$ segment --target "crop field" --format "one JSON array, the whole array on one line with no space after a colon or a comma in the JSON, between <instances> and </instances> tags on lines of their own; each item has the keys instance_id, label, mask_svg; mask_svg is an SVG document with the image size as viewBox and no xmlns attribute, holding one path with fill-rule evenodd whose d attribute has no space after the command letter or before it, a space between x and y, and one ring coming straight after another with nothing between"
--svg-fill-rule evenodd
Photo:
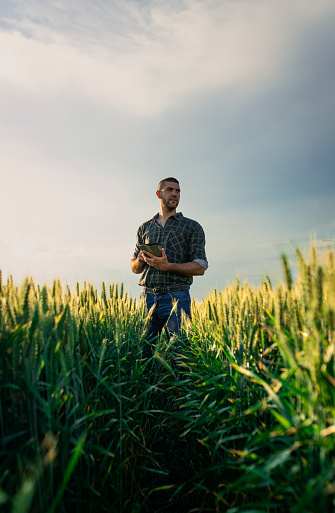
<instances>
[{"instance_id":1,"label":"crop field","mask_svg":"<svg viewBox=\"0 0 335 513\"><path fill-rule=\"evenodd\" d=\"M309 259L296 250L300 277L293 283L287 259L282 255L283 283L274 288L267 276L259 288L238 282L221 291L214 290L201 302L192 301L192 321L184 319L182 336L175 341L163 334L152 359L142 360L143 335L148 318L143 305L128 297L122 284L102 285L98 290L89 283L77 284L76 292L63 288L57 279L51 287L36 285L30 277L17 287L11 276L5 284L0 278L0 436L0 509L5 513L116 513L213 512L236 513L333 513L335 506L335 278L334 253L330 251L319 263L313 247Z\"/></svg>"}]
</instances>

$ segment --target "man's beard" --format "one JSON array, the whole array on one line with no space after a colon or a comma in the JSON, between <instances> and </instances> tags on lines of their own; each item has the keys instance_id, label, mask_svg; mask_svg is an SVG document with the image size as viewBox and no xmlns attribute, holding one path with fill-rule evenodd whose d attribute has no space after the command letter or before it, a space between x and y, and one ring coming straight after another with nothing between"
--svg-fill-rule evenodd
<instances>
[{"instance_id":1,"label":"man's beard","mask_svg":"<svg viewBox=\"0 0 335 513\"><path fill-rule=\"evenodd\" d=\"M172 203L174 204L168 203L172 200L171 199L166 201L166 200L163 199L163 205L167 210L172 211L176 209L178 205L178 200L176 200Z\"/></svg>"}]
</instances>

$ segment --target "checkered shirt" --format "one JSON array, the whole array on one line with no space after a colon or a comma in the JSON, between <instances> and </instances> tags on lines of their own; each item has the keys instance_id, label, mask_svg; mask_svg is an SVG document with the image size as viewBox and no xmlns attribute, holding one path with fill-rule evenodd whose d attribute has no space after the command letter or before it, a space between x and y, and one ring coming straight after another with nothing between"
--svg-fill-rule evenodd
<instances>
[{"instance_id":1,"label":"checkered shirt","mask_svg":"<svg viewBox=\"0 0 335 513\"><path fill-rule=\"evenodd\" d=\"M133 256L134 260L138 255L140 251L139 244L159 244L165 251L168 261L172 263L184 263L199 260L204 264L205 270L208 266L205 250L205 235L203 229L199 223L193 220L187 218L180 212L168 218L163 229L158 220L160 214L156 214L151 220L147 221L140 226L137 232L137 242ZM163 271L146 264L139 281L139 285L150 288L171 286L172 285L191 285L193 281L192 276L185 276L171 272Z\"/></svg>"}]
</instances>

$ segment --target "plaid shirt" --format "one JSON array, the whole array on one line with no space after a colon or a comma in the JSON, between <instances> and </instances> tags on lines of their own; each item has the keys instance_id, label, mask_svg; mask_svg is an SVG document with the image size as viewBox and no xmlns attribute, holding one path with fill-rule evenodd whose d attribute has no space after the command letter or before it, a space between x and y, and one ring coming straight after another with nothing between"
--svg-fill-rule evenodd
<instances>
[{"instance_id":1,"label":"plaid shirt","mask_svg":"<svg viewBox=\"0 0 335 513\"><path fill-rule=\"evenodd\" d=\"M169 217L166 222L164 228L158 222L159 214L156 214L151 220L147 221L140 226L137 232L137 242L133 256L136 259L140 251L139 244L158 244L164 248L168 261L172 263L185 263L200 259L208 267L205 251L205 234L200 224L193 220L184 217L182 213L178 213ZM185 276L171 272L163 271L146 264L139 281L139 285L151 288L168 286L173 285L191 285L193 281L192 276Z\"/></svg>"}]
</instances>

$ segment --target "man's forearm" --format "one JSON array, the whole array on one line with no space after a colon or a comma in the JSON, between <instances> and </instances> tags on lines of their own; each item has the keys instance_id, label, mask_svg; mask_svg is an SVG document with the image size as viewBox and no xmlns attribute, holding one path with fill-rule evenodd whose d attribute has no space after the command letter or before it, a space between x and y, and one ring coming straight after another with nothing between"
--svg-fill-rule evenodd
<instances>
[{"instance_id":1,"label":"man's forearm","mask_svg":"<svg viewBox=\"0 0 335 513\"><path fill-rule=\"evenodd\" d=\"M131 268L133 273L137 274L141 274L143 271L145 264L146 263L142 260L140 260L137 258L131 260Z\"/></svg>"},{"instance_id":2,"label":"man's forearm","mask_svg":"<svg viewBox=\"0 0 335 513\"><path fill-rule=\"evenodd\" d=\"M193 262L181 263L169 263L168 266L168 272L174 272L174 273L186 276L192 276L203 275L205 271L203 267L197 262L191 261Z\"/></svg>"},{"instance_id":3,"label":"man's forearm","mask_svg":"<svg viewBox=\"0 0 335 513\"><path fill-rule=\"evenodd\" d=\"M157 257L145 251L143 253L143 257L145 262L149 265L157 269L164 271L171 272L185 276L195 276L204 274L204 267L197 262L194 261L182 263L173 263L168 262L165 251L162 247L162 257Z\"/></svg>"}]
</instances>

